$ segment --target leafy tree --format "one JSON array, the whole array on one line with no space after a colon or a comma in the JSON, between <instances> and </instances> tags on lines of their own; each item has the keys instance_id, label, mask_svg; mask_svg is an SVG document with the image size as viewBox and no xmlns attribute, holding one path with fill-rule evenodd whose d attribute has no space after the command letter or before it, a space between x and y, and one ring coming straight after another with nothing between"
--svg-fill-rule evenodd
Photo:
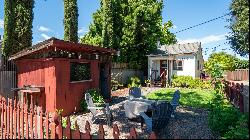
<instances>
[{"instance_id":1,"label":"leafy tree","mask_svg":"<svg viewBox=\"0 0 250 140\"><path fill-rule=\"evenodd\" d=\"M5 3L5 16L4 21L5 19L4 26L5 30L4 31L4 46L3 51L6 56L9 56L23 49L31 46L32 44L32 28L33 16L34 0L6 0Z\"/></svg>"},{"instance_id":2,"label":"leafy tree","mask_svg":"<svg viewBox=\"0 0 250 140\"><path fill-rule=\"evenodd\" d=\"M64 0L64 40L67 41L78 42L78 13L77 0Z\"/></svg>"},{"instance_id":3,"label":"leafy tree","mask_svg":"<svg viewBox=\"0 0 250 140\"><path fill-rule=\"evenodd\" d=\"M13 46L13 36L14 30L13 26L14 20L14 4L15 4L13 0L5 0L4 3L4 32L3 45L3 49L2 47L4 55L9 56L11 53Z\"/></svg>"},{"instance_id":4,"label":"leafy tree","mask_svg":"<svg viewBox=\"0 0 250 140\"><path fill-rule=\"evenodd\" d=\"M219 52L217 53L212 53L209 57L207 62L205 62L204 67L206 72L210 73L209 74L213 73L215 63L216 64L217 64L221 66L223 71L228 70L230 70L231 71L236 69L237 68L236 65L237 58L235 56L228 54L224 52Z\"/></svg>"},{"instance_id":5,"label":"leafy tree","mask_svg":"<svg viewBox=\"0 0 250 140\"><path fill-rule=\"evenodd\" d=\"M10 54L16 53L19 51L29 47L32 46L32 29L33 25L32 24L34 16L33 12L34 4L34 0L16 0L16 2L14 10L14 15L15 13L14 19L15 21L13 25L14 27L14 35L12 36L13 38L13 46L12 53Z\"/></svg>"},{"instance_id":6,"label":"leafy tree","mask_svg":"<svg viewBox=\"0 0 250 140\"><path fill-rule=\"evenodd\" d=\"M231 15L232 15L230 20L231 24L228 28L232 31L229 37L228 38L230 42L231 46L232 49L236 52L242 56L248 56L249 54L249 0L232 0L232 2L230 6Z\"/></svg>"},{"instance_id":7,"label":"leafy tree","mask_svg":"<svg viewBox=\"0 0 250 140\"><path fill-rule=\"evenodd\" d=\"M121 55L117 61L129 63L134 66L143 65L143 69L147 67L147 59L146 55L149 54L157 48L156 44L158 40L163 44L170 44L176 42L175 36L167 30L172 27L172 23L170 21L162 26L162 16L161 16L163 5L163 1L161 0L110 0L102 0L101 3L101 8L97 10L97 12L93 14L93 23L89 27L89 32L81 39L81 43L85 43L94 45L98 45L109 48L119 49Z\"/></svg>"}]
</instances>

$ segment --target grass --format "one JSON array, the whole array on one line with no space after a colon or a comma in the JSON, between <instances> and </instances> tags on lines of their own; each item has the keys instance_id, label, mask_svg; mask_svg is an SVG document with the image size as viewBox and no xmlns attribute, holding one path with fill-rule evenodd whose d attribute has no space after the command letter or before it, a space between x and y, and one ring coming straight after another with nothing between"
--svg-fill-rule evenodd
<instances>
[{"instance_id":1,"label":"grass","mask_svg":"<svg viewBox=\"0 0 250 140\"><path fill-rule=\"evenodd\" d=\"M189 89L180 88L179 90L181 94L181 97L179 101L181 106L189 106L199 108L209 108L209 101L210 103L215 95L216 94L212 94L216 91L213 90ZM165 100L169 101L172 99L173 95L173 93L178 89L174 88L165 88L167 89L163 89L155 91L147 95L146 98L156 100Z\"/></svg>"}]
</instances>

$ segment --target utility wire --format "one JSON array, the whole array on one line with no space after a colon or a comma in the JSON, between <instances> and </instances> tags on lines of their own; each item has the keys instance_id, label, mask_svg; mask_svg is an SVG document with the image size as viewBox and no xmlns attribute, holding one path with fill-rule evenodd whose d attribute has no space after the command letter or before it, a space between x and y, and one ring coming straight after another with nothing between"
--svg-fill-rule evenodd
<instances>
[{"instance_id":1,"label":"utility wire","mask_svg":"<svg viewBox=\"0 0 250 140\"><path fill-rule=\"evenodd\" d=\"M197 27L210 22L224 17L230 14L231 13L227 13L227 14L217 17L207 21L201 23L193 26L191 26L182 30L178 31L173 34L175 34L185 31L191 29L195 27Z\"/></svg>"}]
</instances>

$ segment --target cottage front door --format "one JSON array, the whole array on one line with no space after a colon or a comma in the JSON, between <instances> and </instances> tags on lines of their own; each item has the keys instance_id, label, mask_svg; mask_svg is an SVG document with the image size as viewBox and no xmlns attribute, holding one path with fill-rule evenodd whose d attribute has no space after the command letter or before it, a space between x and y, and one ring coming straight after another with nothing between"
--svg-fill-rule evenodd
<instances>
[{"instance_id":1,"label":"cottage front door","mask_svg":"<svg viewBox=\"0 0 250 140\"><path fill-rule=\"evenodd\" d=\"M165 87L167 83L168 79L168 60L160 60L160 74L162 85Z\"/></svg>"}]
</instances>

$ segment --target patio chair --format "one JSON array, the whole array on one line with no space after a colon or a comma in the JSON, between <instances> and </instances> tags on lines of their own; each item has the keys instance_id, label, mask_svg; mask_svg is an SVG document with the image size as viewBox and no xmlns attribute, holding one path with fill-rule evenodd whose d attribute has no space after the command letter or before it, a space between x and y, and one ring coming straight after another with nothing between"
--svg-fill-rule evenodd
<instances>
[{"instance_id":1,"label":"patio chair","mask_svg":"<svg viewBox=\"0 0 250 140\"><path fill-rule=\"evenodd\" d=\"M141 121L141 125L142 127L144 122L145 123L147 127L147 130L151 133L152 131L157 132L158 132L162 129L165 128L168 123L172 112L172 108L171 104L165 101L157 101L156 105L155 105L153 110L152 111L152 115L148 115L144 112L141 112L139 113L143 121Z\"/></svg>"},{"instance_id":2,"label":"patio chair","mask_svg":"<svg viewBox=\"0 0 250 140\"><path fill-rule=\"evenodd\" d=\"M135 98L146 98L141 96L142 94L141 89L138 87L131 87L129 90L129 95L128 99L131 100Z\"/></svg>"},{"instance_id":3,"label":"patio chair","mask_svg":"<svg viewBox=\"0 0 250 140\"><path fill-rule=\"evenodd\" d=\"M173 111L172 112L171 117L174 118L175 114L175 113L177 106L179 106L180 92L179 90L176 90L173 95L173 97L170 103L172 106Z\"/></svg>"},{"instance_id":4,"label":"patio chair","mask_svg":"<svg viewBox=\"0 0 250 140\"><path fill-rule=\"evenodd\" d=\"M112 117L113 117L109 107L109 103L105 103L105 107L96 107L97 103L93 103L93 101L91 95L89 93L85 93L85 99L87 104L87 108L91 111L92 115L92 119L91 120L93 124L98 118L106 118L107 120L107 125L110 126L111 126Z\"/></svg>"}]
</instances>

